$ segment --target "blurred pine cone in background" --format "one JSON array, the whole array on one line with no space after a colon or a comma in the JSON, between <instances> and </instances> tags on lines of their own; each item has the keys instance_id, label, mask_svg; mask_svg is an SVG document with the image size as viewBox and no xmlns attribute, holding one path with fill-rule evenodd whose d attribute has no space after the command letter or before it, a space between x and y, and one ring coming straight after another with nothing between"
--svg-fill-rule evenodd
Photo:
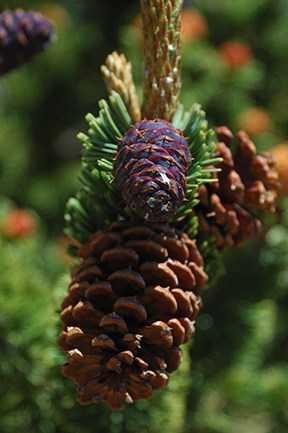
<instances>
[{"instance_id":1,"label":"blurred pine cone in background","mask_svg":"<svg viewBox=\"0 0 288 433\"><path fill-rule=\"evenodd\" d=\"M170 123L160 119L155 120L142 120L136 123L124 136L119 144L115 162L115 176L125 202L132 210L146 221L153 223L167 220L174 215L186 194L188 166L192 163L187 141L181 132Z\"/></svg>"},{"instance_id":2,"label":"blurred pine cone in background","mask_svg":"<svg viewBox=\"0 0 288 433\"><path fill-rule=\"evenodd\" d=\"M278 175L275 169L275 160L269 152L264 152L259 155L256 154L256 147L243 130L237 134L238 141L234 155L232 154L233 134L226 126L216 128L218 140L214 156L219 156L224 159L218 166L221 170L217 177L219 181L206 185L202 185L199 189L199 205L194 209L199 219L199 229L201 235L212 235L217 248L238 246L257 235L261 228L261 221L255 216L259 211L275 212L275 203L279 186Z\"/></svg>"},{"instance_id":3,"label":"blurred pine cone in background","mask_svg":"<svg viewBox=\"0 0 288 433\"><path fill-rule=\"evenodd\" d=\"M25 11L18 9L15 11L5 11L0 14L0 76L20 66L48 47L53 34L53 27L50 21L38 12Z\"/></svg>"},{"instance_id":4,"label":"blurred pine cone in background","mask_svg":"<svg viewBox=\"0 0 288 433\"><path fill-rule=\"evenodd\" d=\"M201 307L201 299L199 295L207 280L207 276L203 269L203 260L197 248L195 240L191 240L186 234L167 225L159 224L150 227L123 222L114 222L107 231L101 230L92 235L89 243L82 245L79 249L80 264L73 269L72 280L68 293L62 304L62 314L63 330L59 338L59 345L66 351L68 362L61 368L64 376L71 377L78 385L78 401L82 404L105 402L114 410L120 410L126 402L152 397L154 391L166 385L169 373L179 368L182 356L180 345L190 340L194 333L194 322Z\"/></svg>"}]
</instances>

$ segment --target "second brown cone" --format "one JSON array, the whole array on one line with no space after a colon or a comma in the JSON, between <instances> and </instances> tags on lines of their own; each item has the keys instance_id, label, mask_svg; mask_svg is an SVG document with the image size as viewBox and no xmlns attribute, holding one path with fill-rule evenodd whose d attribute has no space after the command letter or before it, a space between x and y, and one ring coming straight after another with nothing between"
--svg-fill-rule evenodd
<instances>
[{"instance_id":1,"label":"second brown cone","mask_svg":"<svg viewBox=\"0 0 288 433\"><path fill-rule=\"evenodd\" d=\"M82 404L105 402L114 410L120 410L126 402L150 398L156 390L166 385L168 381L168 374L178 368L181 362L182 354L180 346L190 340L194 333L194 323L201 306L200 292L208 279L203 267L203 261L195 242L184 233L165 224L149 226L143 225L134 226L125 222L114 222L107 231L101 230L91 236L90 242L80 247L78 253L80 262L74 269L68 292L62 304L61 316L63 328L58 344L67 352L67 362L62 368L63 374L73 379L78 385L78 401Z\"/></svg>"},{"instance_id":2,"label":"second brown cone","mask_svg":"<svg viewBox=\"0 0 288 433\"><path fill-rule=\"evenodd\" d=\"M215 182L207 185L201 185L198 191L199 203L194 209L199 221L199 231L201 236L213 236L212 243L220 250L239 246L258 235L261 228L261 221L258 216L265 212L274 212L279 186L279 182L274 159L268 151L257 154L256 147L247 134L243 131L238 131L235 153L232 152L234 137L231 131L225 126L215 128L218 140L215 150L215 156L223 159L216 167L220 169L218 176L214 174Z\"/></svg>"}]
</instances>

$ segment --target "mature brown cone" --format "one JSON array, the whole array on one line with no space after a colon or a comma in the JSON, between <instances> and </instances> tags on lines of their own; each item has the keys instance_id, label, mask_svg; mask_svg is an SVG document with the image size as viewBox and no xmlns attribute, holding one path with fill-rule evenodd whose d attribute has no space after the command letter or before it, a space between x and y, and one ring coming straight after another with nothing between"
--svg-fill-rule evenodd
<instances>
[{"instance_id":1,"label":"mature brown cone","mask_svg":"<svg viewBox=\"0 0 288 433\"><path fill-rule=\"evenodd\" d=\"M154 391L166 385L168 381L168 375L179 367L182 356L180 345L191 339L194 333L194 322L201 306L200 292L207 281L207 276L203 269L203 261L195 242L184 233L163 224L151 226L143 225L135 226L125 222L117 222L112 224L107 231L101 230L92 235L89 243L82 245L79 249L80 264L75 267L68 293L62 304L62 314L63 330L59 338L59 344L67 353L67 362L62 368L63 374L73 379L78 385L78 401L82 404L105 402L114 410L121 410L125 402L131 403L135 400L146 399L152 396Z\"/></svg>"},{"instance_id":2,"label":"mature brown cone","mask_svg":"<svg viewBox=\"0 0 288 433\"><path fill-rule=\"evenodd\" d=\"M216 128L218 142L215 151L215 156L220 157L224 160L217 166L222 170L217 176L218 181L199 188L199 203L194 210L199 218L199 225L200 233L214 236L215 244L219 249L241 245L245 241L256 236L261 228L261 221L253 214L265 211L271 212L275 211L275 202L279 187L278 174L274 167L275 162L271 154L267 152L257 155L255 146L244 131L240 131L237 135L238 141L234 157L230 151L234 136L226 126Z\"/></svg>"}]
</instances>

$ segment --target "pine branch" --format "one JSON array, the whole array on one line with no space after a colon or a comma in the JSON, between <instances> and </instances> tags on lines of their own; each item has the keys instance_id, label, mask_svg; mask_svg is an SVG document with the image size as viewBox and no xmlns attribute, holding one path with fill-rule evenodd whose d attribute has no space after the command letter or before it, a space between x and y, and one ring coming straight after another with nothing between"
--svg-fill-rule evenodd
<instances>
[{"instance_id":1,"label":"pine branch","mask_svg":"<svg viewBox=\"0 0 288 433\"><path fill-rule=\"evenodd\" d=\"M122 54L120 55L115 51L107 57L105 65L102 65L101 70L104 77L105 82L108 92L115 91L120 95L124 103L131 118L134 123L141 119L141 115L139 102L132 74L132 67L131 63L127 61L126 57Z\"/></svg>"},{"instance_id":2,"label":"pine branch","mask_svg":"<svg viewBox=\"0 0 288 433\"><path fill-rule=\"evenodd\" d=\"M144 65L143 88L143 99L142 112L143 116L149 119L159 118L171 121L178 105L181 85L181 76L180 72L181 62L181 55L180 32L181 11L183 0L140 0L143 24L144 42Z\"/></svg>"}]
</instances>

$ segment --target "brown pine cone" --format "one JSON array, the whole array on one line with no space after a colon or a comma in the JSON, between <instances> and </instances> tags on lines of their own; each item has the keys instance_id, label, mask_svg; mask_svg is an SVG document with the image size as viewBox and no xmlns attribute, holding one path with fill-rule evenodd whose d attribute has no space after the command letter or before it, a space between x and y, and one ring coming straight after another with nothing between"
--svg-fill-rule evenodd
<instances>
[{"instance_id":1,"label":"brown pine cone","mask_svg":"<svg viewBox=\"0 0 288 433\"><path fill-rule=\"evenodd\" d=\"M232 155L231 148L234 136L226 126L215 128L219 142L216 144L215 155L224 159L217 167L221 169L217 177L218 181L199 188L199 203L195 209L199 222L200 233L206 235L213 235L216 248L222 249L228 247L238 246L257 235L261 228L261 221L253 214L265 211L273 212L275 208L275 202L279 186L278 175L274 167L275 163L272 155L267 152L257 155L255 146L244 131L240 131L237 136L238 140L235 156Z\"/></svg>"},{"instance_id":2,"label":"brown pine cone","mask_svg":"<svg viewBox=\"0 0 288 433\"><path fill-rule=\"evenodd\" d=\"M101 230L92 235L89 243L81 246L78 251L80 262L74 269L69 290L62 304L62 314L63 330L59 338L59 344L67 353L67 362L62 369L64 375L73 379L78 385L78 401L82 404L105 402L114 410L122 409L124 403L151 397L156 390L166 385L168 381L168 374L179 367L182 356L180 345L191 339L194 333L194 323L201 306L200 292L207 281L207 276L203 269L203 260L194 241L184 233L164 224L160 224L149 227L145 225L134 226L125 222L117 222L112 224L107 231Z\"/></svg>"}]
</instances>

